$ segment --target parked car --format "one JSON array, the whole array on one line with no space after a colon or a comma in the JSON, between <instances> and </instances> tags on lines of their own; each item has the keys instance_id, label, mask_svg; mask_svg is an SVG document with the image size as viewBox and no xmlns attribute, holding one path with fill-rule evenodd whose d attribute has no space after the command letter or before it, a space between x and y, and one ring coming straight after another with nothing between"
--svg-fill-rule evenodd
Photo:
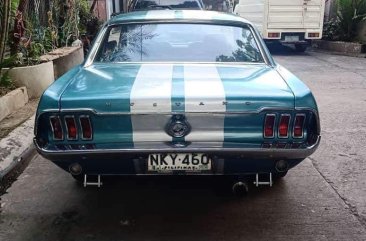
<instances>
[{"instance_id":1,"label":"parked car","mask_svg":"<svg viewBox=\"0 0 366 241\"><path fill-rule=\"evenodd\" d=\"M100 185L100 178L104 175L229 175L253 178L258 186L263 183L272 185L272 177L285 175L289 169L294 167L316 150L320 140L320 124L316 102L309 88L295 76L274 61L260 36L251 23L239 16L211 11L190 11L155 10L145 12L141 11L119 15L108 21L97 38L85 62L60 78L45 91L40 101L36 115L34 143L39 153L78 179L84 179L84 185L89 185L88 176L99 176L96 185Z\"/></svg>"},{"instance_id":2,"label":"parked car","mask_svg":"<svg viewBox=\"0 0 366 241\"><path fill-rule=\"evenodd\" d=\"M203 0L136 0L132 2L131 7L129 11L139 11L143 10L162 9L189 9L202 10L204 9L204 5L202 1Z\"/></svg>"},{"instance_id":3,"label":"parked car","mask_svg":"<svg viewBox=\"0 0 366 241\"><path fill-rule=\"evenodd\" d=\"M239 3L235 6L234 13L235 13L253 22L262 34L263 37L267 43L279 42L286 44L291 44L295 45L297 51L302 52L309 46L312 40L322 38L323 23L325 4L325 0L259 0L239 0Z\"/></svg>"}]
</instances>

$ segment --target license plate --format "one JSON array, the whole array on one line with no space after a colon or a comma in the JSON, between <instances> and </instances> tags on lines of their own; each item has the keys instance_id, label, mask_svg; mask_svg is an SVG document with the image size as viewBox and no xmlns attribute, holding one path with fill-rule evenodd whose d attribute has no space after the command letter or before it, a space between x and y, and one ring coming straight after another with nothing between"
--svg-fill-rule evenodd
<instances>
[{"instance_id":1,"label":"license plate","mask_svg":"<svg viewBox=\"0 0 366 241\"><path fill-rule=\"evenodd\" d=\"M176 153L169 154L150 154L148 158L148 171L166 172L177 171L196 172L207 171L211 170L211 159L205 154L186 153L182 154Z\"/></svg>"},{"instance_id":2,"label":"license plate","mask_svg":"<svg viewBox=\"0 0 366 241\"><path fill-rule=\"evenodd\" d=\"M288 42L298 42L299 40L299 36L285 36L285 41Z\"/></svg>"}]
</instances>

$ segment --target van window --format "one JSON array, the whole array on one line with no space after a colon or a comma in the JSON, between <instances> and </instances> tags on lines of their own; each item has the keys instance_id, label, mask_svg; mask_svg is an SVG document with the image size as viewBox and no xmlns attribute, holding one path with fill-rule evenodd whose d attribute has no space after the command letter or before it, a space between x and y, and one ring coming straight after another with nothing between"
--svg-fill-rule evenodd
<instances>
[{"instance_id":1,"label":"van window","mask_svg":"<svg viewBox=\"0 0 366 241\"><path fill-rule=\"evenodd\" d=\"M153 6L168 6L173 9L201 9L200 5L199 5L198 1L182 0L137 0L134 10L139 10L148 9L152 7Z\"/></svg>"}]
</instances>

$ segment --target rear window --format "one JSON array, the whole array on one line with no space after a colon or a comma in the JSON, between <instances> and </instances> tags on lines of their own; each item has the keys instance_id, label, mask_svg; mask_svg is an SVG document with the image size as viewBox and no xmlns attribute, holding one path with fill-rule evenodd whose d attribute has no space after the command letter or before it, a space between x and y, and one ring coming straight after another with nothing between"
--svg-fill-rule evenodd
<instances>
[{"instance_id":1,"label":"rear window","mask_svg":"<svg viewBox=\"0 0 366 241\"><path fill-rule=\"evenodd\" d=\"M197 1L181 0L137 0L134 10L138 10L147 9L151 8L155 6L167 6L173 9L201 9Z\"/></svg>"},{"instance_id":2,"label":"rear window","mask_svg":"<svg viewBox=\"0 0 366 241\"><path fill-rule=\"evenodd\" d=\"M137 24L114 26L109 28L103 41L100 45L95 61L100 62L204 62L264 62L252 32L250 28L242 27L201 24L160 24Z\"/></svg>"}]
</instances>

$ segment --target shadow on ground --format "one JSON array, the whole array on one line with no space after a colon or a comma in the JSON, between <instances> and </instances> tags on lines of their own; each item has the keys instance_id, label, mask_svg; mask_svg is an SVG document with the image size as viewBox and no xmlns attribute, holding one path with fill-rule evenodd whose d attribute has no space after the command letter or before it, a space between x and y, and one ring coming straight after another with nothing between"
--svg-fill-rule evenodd
<instances>
[{"instance_id":1,"label":"shadow on ground","mask_svg":"<svg viewBox=\"0 0 366 241\"><path fill-rule=\"evenodd\" d=\"M295 50L294 46L288 45L284 45L277 43L270 43L272 44L267 44L267 46L271 54L277 56L290 56L295 55L308 56L307 52L306 51L309 51L310 47L308 49L304 52L299 52Z\"/></svg>"}]
</instances>

